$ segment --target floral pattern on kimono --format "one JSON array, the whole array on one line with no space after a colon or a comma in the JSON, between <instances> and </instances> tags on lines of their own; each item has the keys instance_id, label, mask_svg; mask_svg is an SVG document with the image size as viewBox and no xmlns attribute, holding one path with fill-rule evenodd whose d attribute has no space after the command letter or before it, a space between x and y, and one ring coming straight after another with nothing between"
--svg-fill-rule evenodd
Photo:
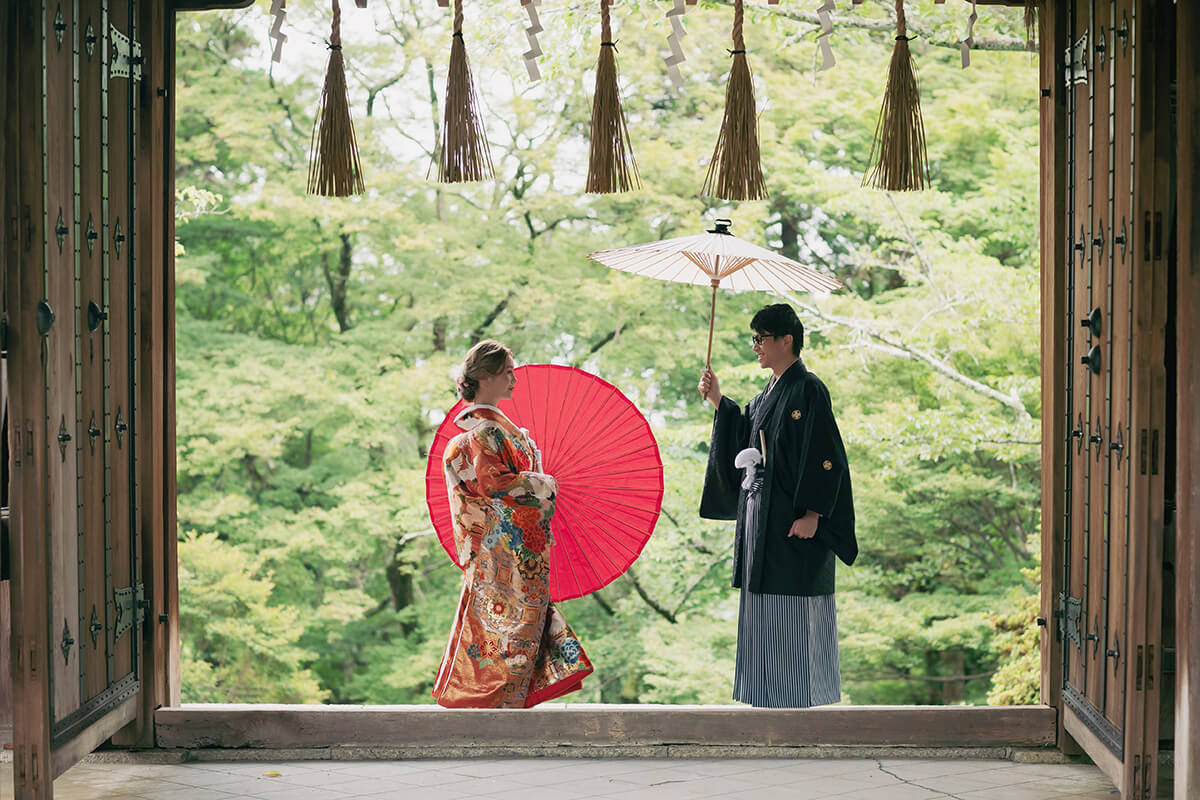
<instances>
[{"instance_id":1,"label":"floral pattern on kimono","mask_svg":"<svg viewBox=\"0 0 1200 800\"><path fill-rule=\"evenodd\" d=\"M592 665L570 627L549 598L549 549L553 542L550 529L557 487L553 478L538 471L540 456L529 436L494 407L478 405L468 407L456 422L464 431L448 443L443 460L459 563L465 566L464 583L447 647L432 692L438 703L447 707L529 707L578 689L584 677L592 672Z\"/></svg>"}]
</instances>

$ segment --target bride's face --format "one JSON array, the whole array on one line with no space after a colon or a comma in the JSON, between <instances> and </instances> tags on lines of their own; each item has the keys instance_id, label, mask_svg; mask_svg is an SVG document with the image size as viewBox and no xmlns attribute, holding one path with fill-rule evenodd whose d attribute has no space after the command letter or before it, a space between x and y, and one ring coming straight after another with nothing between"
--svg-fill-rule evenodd
<instances>
[{"instance_id":1,"label":"bride's face","mask_svg":"<svg viewBox=\"0 0 1200 800\"><path fill-rule=\"evenodd\" d=\"M485 402L493 403L499 400L511 398L517 382L515 375L515 364L510 356L500 373L480 379L480 384L476 399L486 398Z\"/></svg>"}]
</instances>

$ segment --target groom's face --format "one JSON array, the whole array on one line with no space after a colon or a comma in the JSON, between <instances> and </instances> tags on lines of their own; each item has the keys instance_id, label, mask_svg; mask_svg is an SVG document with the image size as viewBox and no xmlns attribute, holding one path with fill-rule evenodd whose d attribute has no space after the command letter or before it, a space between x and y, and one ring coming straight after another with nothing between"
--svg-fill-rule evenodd
<instances>
[{"instance_id":1,"label":"groom's face","mask_svg":"<svg viewBox=\"0 0 1200 800\"><path fill-rule=\"evenodd\" d=\"M751 342L761 368L774 368L791 362L795 357L792 351L792 336L788 334L781 336L772 334L768 332L756 332Z\"/></svg>"}]
</instances>

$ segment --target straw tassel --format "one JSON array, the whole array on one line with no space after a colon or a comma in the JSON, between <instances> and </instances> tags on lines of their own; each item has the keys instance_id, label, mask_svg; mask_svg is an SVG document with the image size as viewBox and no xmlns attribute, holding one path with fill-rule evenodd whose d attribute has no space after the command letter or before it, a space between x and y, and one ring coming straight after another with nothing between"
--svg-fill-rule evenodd
<instances>
[{"instance_id":1,"label":"straw tassel","mask_svg":"<svg viewBox=\"0 0 1200 800\"><path fill-rule=\"evenodd\" d=\"M897 34L882 105L870 158L875 168L863 179L863 184L886 190L907 191L924 189L928 187L926 143L920 105L919 89L909 49L903 0L896 0Z\"/></svg>"},{"instance_id":2,"label":"straw tassel","mask_svg":"<svg viewBox=\"0 0 1200 800\"><path fill-rule=\"evenodd\" d=\"M329 47L331 51L310 147L310 165L307 190L309 194L343 197L364 192L363 174L348 101L340 32L341 15L338 0L332 0L333 17Z\"/></svg>"},{"instance_id":3,"label":"straw tassel","mask_svg":"<svg viewBox=\"0 0 1200 800\"><path fill-rule=\"evenodd\" d=\"M438 176L440 181L446 183L470 182L491 178L494 172L462 34L463 17L462 0L454 0L454 10L452 46L445 96L444 120Z\"/></svg>"},{"instance_id":4,"label":"straw tassel","mask_svg":"<svg viewBox=\"0 0 1200 800\"><path fill-rule=\"evenodd\" d=\"M728 200L757 200L767 197L761 168L757 126L757 116L752 79L747 59L743 34L744 13L742 0L736 0L733 31L734 48L731 52L733 60L727 87L725 111L719 136L703 187L705 194Z\"/></svg>"},{"instance_id":5,"label":"straw tassel","mask_svg":"<svg viewBox=\"0 0 1200 800\"><path fill-rule=\"evenodd\" d=\"M591 121L591 141L586 191L596 193L623 192L642 187L640 180L621 103L618 84L618 74L615 57L616 47L612 38L609 7L609 0L601 0L601 27L602 41L598 60L594 100Z\"/></svg>"},{"instance_id":6,"label":"straw tassel","mask_svg":"<svg viewBox=\"0 0 1200 800\"><path fill-rule=\"evenodd\" d=\"M1026 31L1026 37L1027 47L1032 50L1036 32L1038 25L1038 4L1039 0L1025 0L1024 11L1024 23Z\"/></svg>"}]
</instances>

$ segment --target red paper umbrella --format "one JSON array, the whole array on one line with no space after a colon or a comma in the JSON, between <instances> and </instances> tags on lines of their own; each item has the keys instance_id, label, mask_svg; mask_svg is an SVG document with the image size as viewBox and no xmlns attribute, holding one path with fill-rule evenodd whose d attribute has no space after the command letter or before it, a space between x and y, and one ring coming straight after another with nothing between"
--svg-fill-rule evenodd
<instances>
[{"instance_id":1,"label":"red paper umbrella","mask_svg":"<svg viewBox=\"0 0 1200 800\"><path fill-rule=\"evenodd\" d=\"M663 498L663 468L656 441L645 418L618 389L594 375L576 368L553 365L527 365L516 368L517 383L512 400L500 400L499 407L516 426L527 428L542 453L543 471L557 479L558 491L551 527L555 543L550 552L550 596L553 601L572 599L600 589L622 574L638 557L655 527ZM469 404L460 400L449 412L437 431L429 455L426 473L426 497L433 525L445 550L457 564L448 493L441 460L449 440L463 431L454 423L459 412Z\"/></svg>"}]
</instances>

